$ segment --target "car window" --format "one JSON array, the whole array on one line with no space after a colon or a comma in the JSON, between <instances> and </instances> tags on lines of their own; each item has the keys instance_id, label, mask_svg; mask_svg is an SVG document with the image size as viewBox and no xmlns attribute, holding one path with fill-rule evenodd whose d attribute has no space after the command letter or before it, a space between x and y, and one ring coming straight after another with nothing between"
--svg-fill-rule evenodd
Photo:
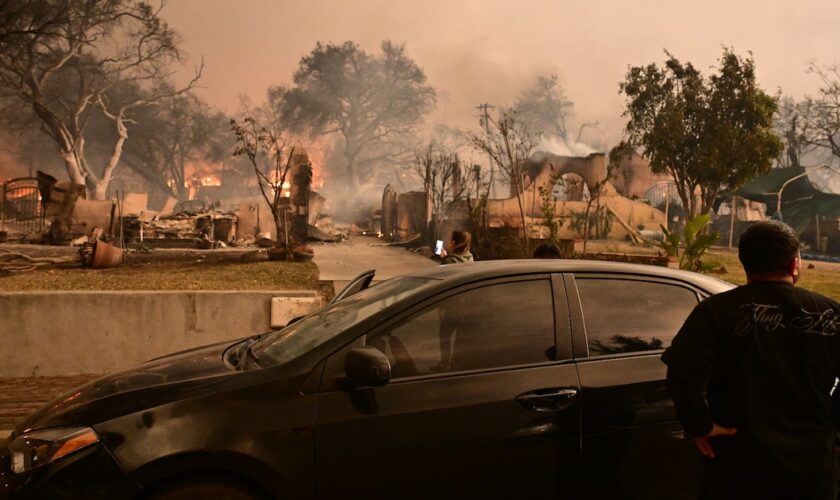
<instances>
[{"instance_id":1,"label":"car window","mask_svg":"<svg viewBox=\"0 0 840 500\"><path fill-rule=\"evenodd\" d=\"M621 279L577 278L576 282L582 307L590 356L604 355L666 348L698 301L696 293L692 290L678 285L664 283Z\"/></svg>"},{"instance_id":2,"label":"car window","mask_svg":"<svg viewBox=\"0 0 840 500\"><path fill-rule=\"evenodd\" d=\"M554 335L554 318L551 286L549 280L533 280L496 284L463 292L445 299L418 312L396 326L368 341L368 345L376 347L386 354L392 363L392 378L500 367L543 362L553 359Z\"/></svg>"},{"instance_id":3,"label":"car window","mask_svg":"<svg viewBox=\"0 0 840 500\"><path fill-rule=\"evenodd\" d=\"M271 333L254 344L250 349L259 360L261 367L286 362L297 357L390 306L416 293L434 281L412 277L397 277L368 288L327 306L291 325Z\"/></svg>"}]
</instances>

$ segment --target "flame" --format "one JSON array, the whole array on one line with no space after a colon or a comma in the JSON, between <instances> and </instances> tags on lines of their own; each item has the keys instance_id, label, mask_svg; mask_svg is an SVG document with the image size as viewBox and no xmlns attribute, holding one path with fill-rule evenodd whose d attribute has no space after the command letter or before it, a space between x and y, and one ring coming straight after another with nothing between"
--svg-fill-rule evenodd
<instances>
[{"instance_id":1,"label":"flame","mask_svg":"<svg viewBox=\"0 0 840 500\"><path fill-rule=\"evenodd\" d=\"M32 195L37 193L37 197L40 202L41 198L40 193L37 187L33 187L31 188L18 188L11 191L6 194L7 198L7 201L15 200L15 199L27 197L31 197Z\"/></svg>"},{"instance_id":2,"label":"flame","mask_svg":"<svg viewBox=\"0 0 840 500\"><path fill-rule=\"evenodd\" d=\"M200 179L202 186L222 186L221 176L217 174L209 174L204 176Z\"/></svg>"}]
</instances>

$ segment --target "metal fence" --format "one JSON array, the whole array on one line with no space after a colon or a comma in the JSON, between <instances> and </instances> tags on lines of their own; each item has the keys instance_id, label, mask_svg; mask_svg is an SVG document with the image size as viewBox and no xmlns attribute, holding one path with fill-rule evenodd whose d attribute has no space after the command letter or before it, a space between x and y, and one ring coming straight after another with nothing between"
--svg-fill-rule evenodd
<instances>
[{"instance_id":1,"label":"metal fence","mask_svg":"<svg viewBox=\"0 0 840 500\"><path fill-rule=\"evenodd\" d=\"M0 187L2 194L2 202L0 216L0 231L5 231L11 233L37 233L43 231L44 225L44 214L37 178L31 177L10 179Z\"/></svg>"},{"instance_id":2,"label":"metal fence","mask_svg":"<svg viewBox=\"0 0 840 500\"><path fill-rule=\"evenodd\" d=\"M681 201L678 195L674 181L662 181L655 184L648 189L645 194L645 197L650 205L659 208L666 206L666 199L668 204L681 205Z\"/></svg>"}]
</instances>

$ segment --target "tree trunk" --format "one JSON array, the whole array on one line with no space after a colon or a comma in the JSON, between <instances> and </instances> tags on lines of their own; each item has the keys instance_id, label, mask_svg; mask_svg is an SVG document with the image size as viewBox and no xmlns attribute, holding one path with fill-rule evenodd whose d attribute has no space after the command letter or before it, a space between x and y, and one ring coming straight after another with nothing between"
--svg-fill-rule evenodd
<instances>
[{"instance_id":1,"label":"tree trunk","mask_svg":"<svg viewBox=\"0 0 840 500\"><path fill-rule=\"evenodd\" d=\"M72 151L66 151L62 150L60 154L62 159L63 160L71 182L78 184L85 185L85 178L81 171L81 167Z\"/></svg>"},{"instance_id":2,"label":"tree trunk","mask_svg":"<svg viewBox=\"0 0 840 500\"><path fill-rule=\"evenodd\" d=\"M589 216L591 209L592 199L591 193L586 205L584 220L583 237L583 253L586 253L586 248L588 239L589 229Z\"/></svg>"},{"instance_id":3,"label":"tree trunk","mask_svg":"<svg viewBox=\"0 0 840 500\"><path fill-rule=\"evenodd\" d=\"M113 173L117 166L122 155L123 147L128 135L127 130L123 122L122 112L114 118L115 125L118 133L118 137L114 145L109 159L103 171L102 177L98 179L89 173L91 179L94 186L93 191L88 193L96 200L103 200L107 199L107 192Z\"/></svg>"},{"instance_id":4,"label":"tree trunk","mask_svg":"<svg viewBox=\"0 0 840 500\"><path fill-rule=\"evenodd\" d=\"M356 160L358 155L358 151L353 151L348 145L345 149L345 157L346 163L345 172L347 179L347 192L348 198L352 198L358 195L359 183L358 175L356 171Z\"/></svg>"},{"instance_id":5,"label":"tree trunk","mask_svg":"<svg viewBox=\"0 0 840 500\"><path fill-rule=\"evenodd\" d=\"M512 186L514 186L515 194L517 200L520 213L523 235L523 246L524 258L530 257L530 244L528 236L528 227L527 227L525 210L523 196L524 198L524 185L520 181L522 176L517 176L518 179L512 179Z\"/></svg>"},{"instance_id":6,"label":"tree trunk","mask_svg":"<svg viewBox=\"0 0 840 500\"><path fill-rule=\"evenodd\" d=\"M97 200L103 200L107 199L107 190L109 186L109 182L100 181L96 183L93 193L89 193L89 195L92 195L92 199Z\"/></svg>"},{"instance_id":7,"label":"tree trunk","mask_svg":"<svg viewBox=\"0 0 840 500\"><path fill-rule=\"evenodd\" d=\"M693 213L695 209L694 205L694 201L693 190L687 191L685 187L677 184L677 193L682 203L686 219L686 220L690 220L694 217Z\"/></svg>"}]
</instances>

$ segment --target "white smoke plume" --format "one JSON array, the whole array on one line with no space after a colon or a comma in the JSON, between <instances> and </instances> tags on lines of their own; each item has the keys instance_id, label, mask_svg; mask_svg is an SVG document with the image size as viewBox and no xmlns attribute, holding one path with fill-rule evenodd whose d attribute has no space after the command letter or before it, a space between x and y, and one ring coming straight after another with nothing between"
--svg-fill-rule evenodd
<instances>
[{"instance_id":1,"label":"white smoke plume","mask_svg":"<svg viewBox=\"0 0 840 500\"><path fill-rule=\"evenodd\" d=\"M581 142L567 141L555 136L544 135L535 150L551 153L560 156L586 156L599 151L592 146Z\"/></svg>"}]
</instances>

